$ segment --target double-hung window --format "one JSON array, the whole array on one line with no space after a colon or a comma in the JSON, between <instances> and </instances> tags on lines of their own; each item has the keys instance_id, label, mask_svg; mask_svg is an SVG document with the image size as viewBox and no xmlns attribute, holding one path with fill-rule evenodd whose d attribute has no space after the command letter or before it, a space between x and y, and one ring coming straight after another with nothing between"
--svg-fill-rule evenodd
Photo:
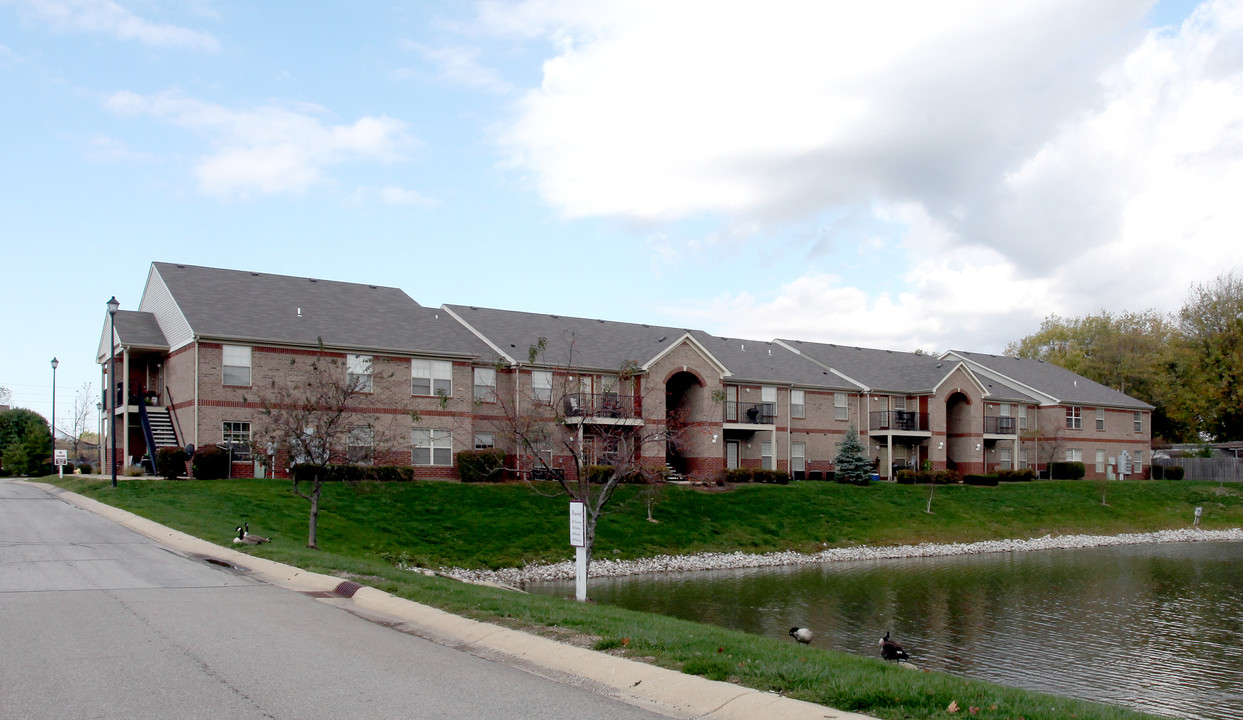
<instances>
[{"instance_id":1,"label":"double-hung window","mask_svg":"<svg viewBox=\"0 0 1243 720\"><path fill-rule=\"evenodd\" d=\"M535 401L541 403L550 405L552 402L552 388L553 374L551 371L539 370L531 370L532 390Z\"/></svg>"},{"instance_id":2,"label":"double-hung window","mask_svg":"<svg viewBox=\"0 0 1243 720\"><path fill-rule=\"evenodd\" d=\"M347 381L348 387L359 393L369 393L373 392L372 369L373 359L372 355L347 354Z\"/></svg>"},{"instance_id":3,"label":"double-hung window","mask_svg":"<svg viewBox=\"0 0 1243 720\"><path fill-rule=\"evenodd\" d=\"M452 397L452 363L448 361L421 359L415 359L411 361L412 375L412 395Z\"/></svg>"},{"instance_id":4,"label":"double-hung window","mask_svg":"<svg viewBox=\"0 0 1243 720\"><path fill-rule=\"evenodd\" d=\"M224 345L222 349L222 376L224 385L241 386L251 386L251 371L252 349L248 346Z\"/></svg>"},{"instance_id":5,"label":"double-hung window","mask_svg":"<svg viewBox=\"0 0 1243 720\"><path fill-rule=\"evenodd\" d=\"M1138 433L1142 432L1143 427L1142 414L1140 411L1133 411L1133 428L1134 432Z\"/></svg>"},{"instance_id":6,"label":"double-hung window","mask_svg":"<svg viewBox=\"0 0 1243 720\"><path fill-rule=\"evenodd\" d=\"M250 461L251 422L223 421L222 426L222 445L229 449L232 459L236 461Z\"/></svg>"},{"instance_id":7,"label":"double-hung window","mask_svg":"<svg viewBox=\"0 0 1243 720\"><path fill-rule=\"evenodd\" d=\"M806 444L803 442L791 442L791 472L802 472L806 470Z\"/></svg>"},{"instance_id":8,"label":"double-hung window","mask_svg":"<svg viewBox=\"0 0 1243 720\"><path fill-rule=\"evenodd\" d=\"M1002 447L998 449L999 469L1010 470L1012 461L1012 450L1008 447Z\"/></svg>"},{"instance_id":9,"label":"double-hung window","mask_svg":"<svg viewBox=\"0 0 1243 720\"><path fill-rule=\"evenodd\" d=\"M1068 406L1066 409L1066 425L1067 429L1075 429L1077 430L1082 428L1082 408L1078 406Z\"/></svg>"},{"instance_id":10,"label":"double-hung window","mask_svg":"<svg viewBox=\"0 0 1243 720\"><path fill-rule=\"evenodd\" d=\"M792 389L790 398L791 408L791 418L805 418L805 390Z\"/></svg>"},{"instance_id":11,"label":"double-hung window","mask_svg":"<svg viewBox=\"0 0 1243 720\"><path fill-rule=\"evenodd\" d=\"M347 461L352 464L370 464L373 459L374 433L372 426L355 426L349 428L347 436Z\"/></svg>"},{"instance_id":12,"label":"double-hung window","mask_svg":"<svg viewBox=\"0 0 1243 720\"><path fill-rule=\"evenodd\" d=\"M1106 459L1105 450L1101 449L1097 449L1095 452L1095 468L1096 472L1101 473L1105 472L1106 468Z\"/></svg>"},{"instance_id":13,"label":"double-hung window","mask_svg":"<svg viewBox=\"0 0 1243 720\"><path fill-rule=\"evenodd\" d=\"M493 432L479 431L474 433L474 449L479 450L490 450L495 448L495 436Z\"/></svg>"},{"instance_id":14,"label":"double-hung window","mask_svg":"<svg viewBox=\"0 0 1243 720\"><path fill-rule=\"evenodd\" d=\"M451 431L446 429L432 429L414 428L413 433L413 442L412 461L415 466L452 466L453 462L452 452L453 448Z\"/></svg>"},{"instance_id":15,"label":"double-hung window","mask_svg":"<svg viewBox=\"0 0 1243 720\"><path fill-rule=\"evenodd\" d=\"M496 390L496 372L495 368L474 368L474 398L475 402L484 403L493 403L497 402Z\"/></svg>"},{"instance_id":16,"label":"double-hung window","mask_svg":"<svg viewBox=\"0 0 1243 720\"><path fill-rule=\"evenodd\" d=\"M763 441L761 444L761 469L770 470L774 469L773 444L771 441Z\"/></svg>"},{"instance_id":17,"label":"double-hung window","mask_svg":"<svg viewBox=\"0 0 1243 720\"><path fill-rule=\"evenodd\" d=\"M1082 449L1078 448L1067 448L1065 455L1065 460L1068 462L1083 462Z\"/></svg>"},{"instance_id":18,"label":"double-hung window","mask_svg":"<svg viewBox=\"0 0 1243 720\"><path fill-rule=\"evenodd\" d=\"M1096 431L1105 431L1105 410L1102 406L1095 409L1096 415Z\"/></svg>"},{"instance_id":19,"label":"double-hung window","mask_svg":"<svg viewBox=\"0 0 1243 720\"><path fill-rule=\"evenodd\" d=\"M848 398L846 393L837 391L834 395L834 416L835 420L843 421L848 419Z\"/></svg>"}]
</instances>

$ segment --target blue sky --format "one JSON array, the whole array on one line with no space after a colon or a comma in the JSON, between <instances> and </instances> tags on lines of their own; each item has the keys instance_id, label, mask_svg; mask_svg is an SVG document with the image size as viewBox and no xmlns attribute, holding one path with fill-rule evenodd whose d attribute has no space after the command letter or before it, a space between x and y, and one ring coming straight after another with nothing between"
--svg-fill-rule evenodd
<instances>
[{"instance_id":1,"label":"blue sky","mask_svg":"<svg viewBox=\"0 0 1243 720\"><path fill-rule=\"evenodd\" d=\"M789 337L898 349L1001 351L1051 314L1179 308L1190 286L1243 266L1243 160L1243 3L1049 0L848 3L780 0L765 3L530 0L526 2L244 3L227 0L0 0L0 167L0 227L9 310L0 321L0 380L17 405L50 414L53 356L57 356L57 421L71 415L75 390L100 381L94 357L110 295L134 310L152 260L397 286L426 306L456 303L697 327L717 334L762 339Z\"/></svg>"}]
</instances>

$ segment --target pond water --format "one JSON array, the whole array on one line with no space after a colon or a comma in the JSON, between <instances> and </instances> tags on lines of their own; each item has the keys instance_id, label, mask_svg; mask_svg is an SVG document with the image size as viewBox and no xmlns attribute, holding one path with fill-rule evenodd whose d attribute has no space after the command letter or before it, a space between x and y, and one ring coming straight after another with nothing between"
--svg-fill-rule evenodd
<instances>
[{"instance_id":1,"label":"pond water","mask_svg":"<svg viewBox=\"0 0 1243 720\"><path fill-rule=\"evenodd\" d=\"M1204 542L1007 553L958 557L828 563L823 565L667 574L591 579L590 594L595 601L786 639L790 626L812 627L816 646L877 657L880 637L890 630L919 667L1062 695L1117 704L1174 717L1213 720L1243 720L1243 542ZM530 591L573 597L573 581L531 585Z\"/></svg>"}]
</instances>

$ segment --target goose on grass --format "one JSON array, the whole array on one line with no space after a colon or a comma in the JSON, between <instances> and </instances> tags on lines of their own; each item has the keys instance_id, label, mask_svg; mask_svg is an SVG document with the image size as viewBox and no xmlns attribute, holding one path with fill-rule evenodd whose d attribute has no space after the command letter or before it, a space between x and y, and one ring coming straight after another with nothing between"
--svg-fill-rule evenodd
<instances>
[{"instance_id":1,"label":"goose on grass","mask_svg":"<svg viewBox=\"0 0 1243 720\"><path fill-rule=\"evenodd\" d=\"M809 644L815 636L811 629L803 627L793 627L789 630L788 634L800 644Z\"/></svg>"}]
</instances>

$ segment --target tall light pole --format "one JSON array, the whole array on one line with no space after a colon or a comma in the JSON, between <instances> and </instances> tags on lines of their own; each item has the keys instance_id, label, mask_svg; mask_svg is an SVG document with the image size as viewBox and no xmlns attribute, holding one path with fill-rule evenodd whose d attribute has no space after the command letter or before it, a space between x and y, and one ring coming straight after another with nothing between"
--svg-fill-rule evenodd
<instances>
[{"instance_id":1,"label":"tall light pole","mask_svg":"<svg viewBox=\"0 0 1243 720\"><path fill-rule=\"evenodd\" d=\"M52 452L53 457L55 457L55 435L56 431L55 424L55 407L56 385L56 373L59 363L57 358L53 357L51 361L51 365L53 372L52 401L51 422Z\"/></svg>"},{"instance_id":2,"label":"tall light pole","mask_svg":"<svg viewBox=\"0 0 1243 720\"><path fill-rule=\"evenodd\" d=\"M115 315L120 306L114 295L107 303L110 320L110 331L109 346L110 358L109 381L110 412L109 431L111 446L111 451L109 462L111 469L111 483L113 488L117 488L115 423L116 415L115 337Z\"/></svg>"}]
</instances>

